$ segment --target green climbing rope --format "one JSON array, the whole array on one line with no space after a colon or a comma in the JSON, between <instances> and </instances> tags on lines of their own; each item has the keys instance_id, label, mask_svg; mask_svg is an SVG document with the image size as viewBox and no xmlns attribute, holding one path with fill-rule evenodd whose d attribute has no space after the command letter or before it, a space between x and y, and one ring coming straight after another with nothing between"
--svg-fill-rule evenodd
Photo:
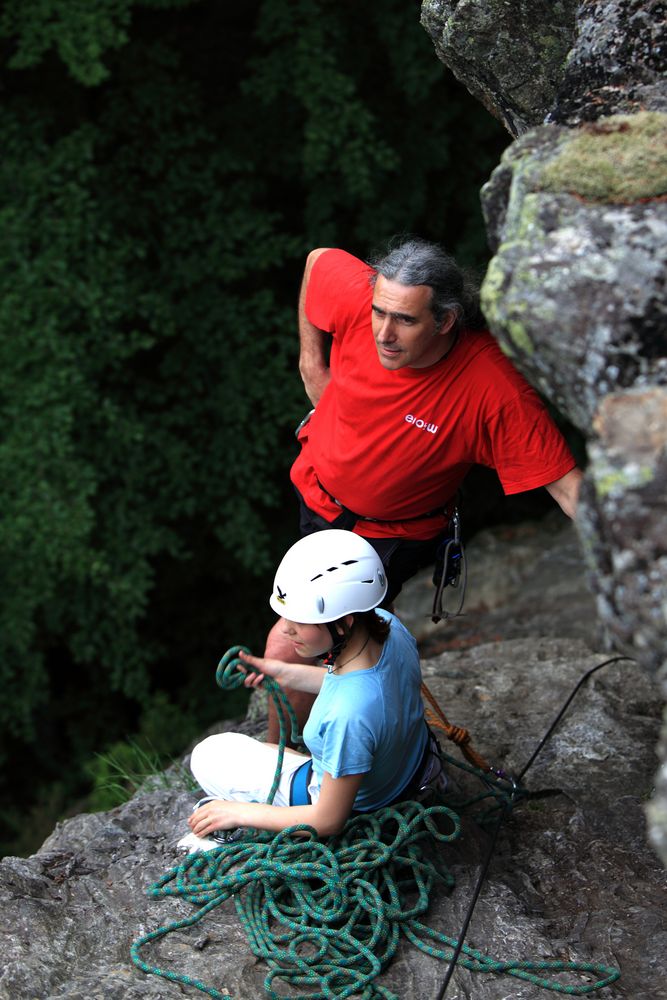
<instances>
[{"instance_id":1,"label":"green climbing rope","mask_svg":"<svg viewBox=\"0 0 667 1000\"><path fill-rule=\"evenodd\" d=\"M428 954L448 961L458 942L422 923L436 885L452 888L455 882L436 847L460 836L459 814L444 805L426 806L417 802L406 802L351 818L340 835L321 841L312 827L296 826L277 834L247 829L241 839L206 852L191 854L147 890L151 898L177 897L197 907L194 913L138 938L131 946L131 959L140 970L192 987L217 1000L229 1000L229 995L190 976L146 964L140 949L171 932L191 927L226 900L233 899L252 953L269 967L263 986L271 1000L297 996L306 1000L341 1000L354 994L360 1000L399 1000L375 980L394 958L401 935ZM599 964L561 961L497 961L464 944L458 963L471 971L508 974L556 992L579 997L600 989L619 979L619 970ZM280 748L284 750L288 719L296 736L296 720L281 688L267 677L265 684L276 704L280 726ZM236 687L244 682L237 655L241 647L232 647L221 661L215 678L222 687ZM564 972L595 977L594 981L567 985L548 977ZM268 802L272 800L280 777L281 755ZM299 991L290 994L275 989L281 985Z\"/></svg>"},{"instance_id":2,"label":"green climbing rope","mask_svg":"<svg viewBox=\"0 0 667 1000\"><path fill-rule=\"evenodd\" d=\"M290 721L290 738L293 745L303 744L296 716L290 703L279 684L269 677L265 677L263 684L265 689L275 703L279 725L279 749L274 779L267 798L267 803L272 803L280 782L282 767L287 740L287 722ZM246 676L242 663L237 654L241 651L251 653L246 646L233 646L223 656L218 665L216 672L216 683L224 690L232 690L242 685Z\"/></svg>"}]
</instances>

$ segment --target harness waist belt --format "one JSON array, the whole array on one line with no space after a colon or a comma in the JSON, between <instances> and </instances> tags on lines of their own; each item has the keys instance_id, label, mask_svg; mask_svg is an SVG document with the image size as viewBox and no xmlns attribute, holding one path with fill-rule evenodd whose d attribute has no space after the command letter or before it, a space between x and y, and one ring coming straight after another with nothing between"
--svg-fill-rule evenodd
<instances>
[{"instance_id":1,"label":"harness waist belt","mask_svg":"<svg viewBox=\"0 0 667 1000\"><path fill-rule=\"evenodd\" d=\"M326 488L316 475L317 484L326 496L345 512L358 520L383 523L400 523L414 521L424 519L438 515L452 516L450 514L449 500L443 505L435 509L422 514L401 518L392 517L390 518L377 518L363 515L352 511L343 504L331 493Z\"/></svg>"},{"instance_id":2,"label":"harness waist belt","mask_svg":"<svg viewBox=\"0 0 667 1000\"><path fill-rule=\"evenodd\" d=\"M308 789L313 770L312 759L308 759L292 775L290 786L290 806L297 805L306 805L311 804L311 801Z\"/></svg>"}]
</instances>

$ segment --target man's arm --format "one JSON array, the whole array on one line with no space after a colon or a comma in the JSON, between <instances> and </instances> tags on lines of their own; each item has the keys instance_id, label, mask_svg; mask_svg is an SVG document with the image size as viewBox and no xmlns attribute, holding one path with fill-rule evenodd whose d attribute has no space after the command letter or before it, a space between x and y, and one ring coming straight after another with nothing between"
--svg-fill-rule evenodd
<instances>
[{"instance_id":1,"label":"man's arm","mask_svg":"<svg viewBox=\"0 0 667 1000\"><path fill-rule=\"evenodd\" d=\"M559 479L544 486L547 490L556 501L567 516L574 519L576 512L579 492L582 476L581 470L576 467Z\"/></svg>"},{"instance_id":2,"label":"man's arm","mask_svg":"<svg viewBox=\"0 0 667 1000\"><path fill-rule=\"evenodd\" d=\"M308 320L305 310L306 294L312 268L318 257L329 248L318 248L310 252L307 259L301 286L298 309L298 319L300 342L299 370L303 381L306 393L314 407L316 406L331 377L328 362L327 340L328 334L315 326Z\"/></svg>"}]
</instances>

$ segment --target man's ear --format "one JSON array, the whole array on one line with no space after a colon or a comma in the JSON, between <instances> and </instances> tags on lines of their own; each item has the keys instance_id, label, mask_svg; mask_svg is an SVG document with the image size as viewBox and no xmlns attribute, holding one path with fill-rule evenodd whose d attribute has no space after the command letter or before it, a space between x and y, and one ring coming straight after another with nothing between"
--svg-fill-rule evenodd
<instances>
[{"instance_id":1,"label":"man's ear","mask_svg":"<svg viewBox=\"0 0 667 1000\"><path fill-rule=\"evenodd\" d=\"M453 327L456 321L456 314L454 310L450 310L446 315L440 327L437 331L437 335L443 336L449 333Z\"/></svg>"}]
</instances>

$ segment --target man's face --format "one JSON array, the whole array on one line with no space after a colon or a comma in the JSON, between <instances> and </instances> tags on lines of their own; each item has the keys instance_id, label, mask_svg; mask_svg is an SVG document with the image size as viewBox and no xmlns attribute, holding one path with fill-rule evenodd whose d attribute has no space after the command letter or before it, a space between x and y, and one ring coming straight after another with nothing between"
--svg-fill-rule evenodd
<instances>
[{"instance_id":1,"label":"man's face","mask_svg":"<svg viewBox=\"0 0 667 1000\"><path fill-rule=\"evenodd\" d=\"M454 317L448 317L438 328L430 308L432 289L427 285L408 286L377 276L372 303L372 328L380 362L387 370L397 370L404 367L424 368L434 364L442 358L450 346L449 332L454 321Z\"/></svg>"}]
</instances>

